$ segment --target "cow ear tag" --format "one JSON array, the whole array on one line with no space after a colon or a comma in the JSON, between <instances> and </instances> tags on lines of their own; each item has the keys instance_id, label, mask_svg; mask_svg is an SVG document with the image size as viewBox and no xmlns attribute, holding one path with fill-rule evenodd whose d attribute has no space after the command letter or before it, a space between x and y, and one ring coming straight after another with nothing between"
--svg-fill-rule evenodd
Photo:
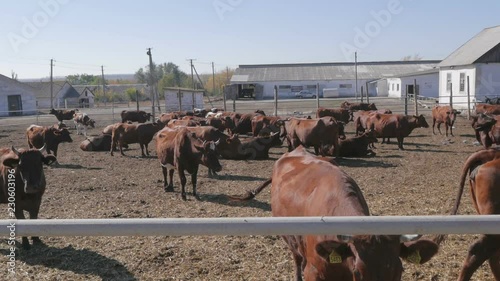
<instances>
[{"instance_id":1,"label":"cow ear tag","mask_svg":"<svg viewBox=\"0 0 500 281\"><path fill-rule=\"evenodd\" d=\"M332 251L329 256L329 262L333 264L342 263L342 258L337 252L333 251Z\"/></svg>"},{"instance_id":2,"label":"cow ear tag","mask_svg":"<svg viewBox=\"0 0 500 281\"><path fill-rule=\"evenodd\" d=\"M406 257L406 260L411 263L418 264L420 264L421 260L421 257L418 250L417 250L413 252L413 253Z\"/></svg>"}]
</instances>

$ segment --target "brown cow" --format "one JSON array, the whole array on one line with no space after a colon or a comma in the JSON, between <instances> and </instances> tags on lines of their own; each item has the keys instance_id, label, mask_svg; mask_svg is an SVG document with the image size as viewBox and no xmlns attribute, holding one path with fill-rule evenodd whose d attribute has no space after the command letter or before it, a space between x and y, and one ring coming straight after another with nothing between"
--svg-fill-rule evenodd
<instances>
[{"instance_id":1,"label":"brown cow","mask_svg":"<svg viewBox=\"0 0 500 281\"><path fill-rule=\"evenodd\" d=\"M113 151L116 150L116 145L119 145L120 152L122 156L126 156L123 152L124 144L139 143L141 149L141 153L142 157L149 156L148 145L153 138L156 132L157 132L163 128L163 124L157 123L137 124L117 123L113 128L112 135L112 139L110 151L111 156L113 156ZM146 155L144 152L145 149Z\"/></svg>"},{"instance_id":2,"label":"brown cow","mask_svg":"<svg viewBox=\"0 0 500 281\"><path fill-rule=\"evenodd\" d=\"M88 138L81 142L80 145L80 149L84 151L109 151L111 148L111 143L112 135L106 134L101 134L101 135L93 137Z\"/></svg>"},{"instance_id":3,"label":"brown cow","mask_svg":"<svg viewBox=\"0 0 500 281\"><path fill-rule=\"evenodd\" d=\"M180 120L182 119L172 119L167 123L167 127L172 128L180 126L187 126L192 127L199 126L199 123L194 120L188 119Z\"/></svg>"},{"instance_id":4,"label":"brown cow","mask_svg":"<svg viewBox=\"0 0 500 281\"><path fill-rule=\"evenodd\" d=\"M279 132L282 125L283 127L284 125L284 121L281 117L277 116L271 116L257 115L252 118L251 123L252 133L254 137L258 136L261 132L261 130L263 135L267 134L267 135L274 132Z\"/></svg>"},{"instance_id":5,"label":"brown cow","mask_svg":"<svg viewBox=\"0 0 500 281\"><path fill-rule=\"evenodd\" d=\"M341 108L350 110L351 111L363 110L368 111L373 110L377 110L377 108L374 103L351 103L347 101L344 101L340 106Z\"/></svg>"},{"instance_id":6,"label":"brown cow","mask_svg":"<svg viewBox=\"0 0 500 281\"><path fill-rule=\"evenodd\" d=\"M261 110L257 110L253 113L245 113L247 114L233 113L231 116L234 126L234 128L230 128L231 135L232 134L244 134L251 133L252 131L252 126L251 122L253 117L260 115L266 116L265 115L265 113Z\"/></svg>"},{"instance_id":7,"label":"brown cow","mask_svg":"<svg viewBox=\"0 0 500 281\"><path fill-rule=\"evenodd\" d=\"M460 183L456 199L451 215L456 215L459 207L467 175L469 175L469 181L471 193L471 197L476 210L481 215L496 215L500 214L500 193L498 192L500 185L500 149L489 149L476 152L469 156L463 166L460 179ZM495 280L500 280L500 236L496 235L483 235L474 244L469 247L468 255L464 262L459 276L457 280L463 281L470 280L475 271L488 259ZM440 235L434 240L440 243L444 240L445 235Z\"/></svg>"},{"instance_id":8,"label":"brown cow","mask_svg":"<svg viewBox=\"0 0 500 281\"><path fill-rule=\"evenodd\" d=\"M435 125L437 122L437 127L440 134L442 134L440 129L440 125L443 123L445 124L446 134L447 137L448 135L448 128L450 129L450 133L452 137L453 135L452 129L457 116L460 112L454 109L450 106L442 106L436 105L432 110L433 126L432 124L433 134L435 134Z\"/></svg>"},{"instance_id":9,"label":"brown cow","mask_svg":"<svg viewBox=\"0 0 500 281\"><path fill-rule=\"evenodd\" d=\"M49 115L50 114L56 115L55 116L59 122L60 123L64 122L62 121L65 120L72 120L75 113L79 111L78 109L68 110L56 110L53 108L49 111Z\"/></svg>"},{"instance_id":10,"label":"brown cow","mask_svg":"<svg viewBox=\"0 0 500 281\"><path fill-rule=\"evenodd\" d=\"M146 113L145 111L139 110L133 110L135 111L127 110L123 110L121 113L122 124L128 121L132 122L145 123L145 122L150 120L152 116L151 113Z\"/></svg>"},{"instance_id":11,"label":"brown cow","mask_svg":"<svg viewBox=\"0 0 500 281\"><path fill-rule=\"evenodd\" d=\"M476 138L478 142L482 143L485 148L489 148L494 144L500 145L500 115L494 115L492 116L480 113L480 114L474 117L473 118L472 126L475 130Z\"/></svg>"},{"instance_id":12,"label":"brown cow","mask_svg":"<svg viewBox=\"0 0 500 281\"><path fill-rule=\"evenodd\" d=\"M285 235L283 238L291 250L295 265L295 280L300 281L303 274L305 281L330 280L341 281L366 280L389 281L401 281L403 266L400 258L420 264L427 262L437 253L439 246L432 241L424 239L414 240L419 237L415 235ZM231 198L241 200L249 200L262 191L264 187L272 183L271 192L271 209L274 217L297 217L370 216L369 209L361 190L354 180L337 166L331 163L328 158L318 158L307 152L303 147L299 146L296 150L285 154L274 163L272 178L255 190L244 196Z\"/></svg>"},{"instance_id":13,"label":"brown cow","mask_svg":"<svg viewBox=\"0 0 500 281\"><path fill-rule=\"evenodd\" d=\"M337 109L321 108L321 107L317 109L316 116L318 118L329 116L333 117L336 121L340 121L346 124L347 124L351 121L353 121L353 112L347 109Z\"/></svg>"},{"instance_id":14,"label":"brown cow","mask_svg":"<svg viewBox=\"0 0 500 281\"><path fill-rule=\"evenodd\" d=\"M159 122L165 125L166 126L170 120L175 119L180 119L179 115L175 113L162 113L158 119L157 118L157 122Z\"/></svg>"},{"instance_id":15,"label":"brown cow","mask_svg":"<svg viewBox=\"0 0 500 281\"><path fill-rule=\"evenodd\" d=\"M51 154L53 151L53 155L57 157L57 153L59 144L65 142L71 143L73 141L68 130L66 129L58 129L54 127L47 127L32 125L26 129L26 134L29 148L37 148L39 149L45 146L47 153Z\"/></svg>"},{"instance_id":16,"label":"brown cow","mask_svg":"<svg viewBox=\"0 0 500 281\"><path fill-rule=\"evenodd\" d=\"M161 131L156 136L156 147L157 155L161 165L164 178L164 185L165 191L173 191L173 179L174 167L178 172L181 182L182 189L181 194L183 200L187 200L185 189L186 181L185 170L190 174L193 186L193 196L197 199L199 199L196 188L199 163L202 163L211 169L217 172L222 169L217 157L215 149L216 143L212 141L202 141L197 138L195 134L191 132L185 127L180 127L175 129L171 129L167 127ZM170 180L167 186L167 169L169 173Z\"/></svg>"},{"instance_id":17,"label":"brown cow","mask_svg":"<svg viewBox=\"0 0 500 281\"><path fill-rule=\"evenodd\" d=\"M481 114L479 113L487 114L500 115L500 105L481 104L476 104L476 114Z\"/></svg>"},{"instance_id":18,"label":"brown cow","mask_svg":"<svg viewBox=\"0 0 500 281\"><path fill-rule=\"evenodd\" d=\"M279 135L279 132L274 132L269 135L265 136L259 136L250 138L241 142L241 144L238 148L238 152L236 158L232 159L251 160L262 160L269 159L269 152L270 148L277 146L281 146L282 142Z\"/></svg>"},{"instance_id":19,"label":"brown cow","mask_svg":"<svg viewBox=\"0 0 500 281\"><path fill-rule=\"evenodd\" d=\"M342 140L339 140L339 144L338 155L340 157L357 157L374 156L377 154L369 148L370 144L378 142L377 138L374 136L373 132L367 131L363 133L363 134Z\"/></svg>"},{"instance_id":20,"label":"brown cow","mask_svg":"<svg viewBox=\"0 0 500 281\"><path fill-rule=\"evenodd\" d=\"M422 128L420 127L428 128L429 126L426 121L423 115L415 116L408 116L400 114L380 114L376 113L369 116L366 124L369 129L374 131L376 136L382 138L388 138L387 143L390 143L389 138L393 137L397 138L398 148L403 150L403 142L404 138L408 136L416 128ZM384 139L383 139L382 143L384 143Z\"/></svg>"},{"instance_id":21,"label":"brown cow","mask_svg":"<svg viewBox=\"0 0 500 281\"><path fill-rule=\"evenodd\" d=\"M339 125L333 117L323 117L318 119L306 119L292 118L285 123L286 138L288 143L288 150L290 151L301 145L308 147L313 146L315 151L316 155L320 154L324 156L327 154L335 153L335 156L338 152ZM333 145L334 152L328 152L332 145Z\"/></svg>"},{"instance_id":22,"label":"brown cow","mask_svg":"<svg viewBox=\"0 0 500 281\"><path fill-rule=\"evenodd\" d=\"M37 219L42 199L46 186L46 182L42 164L49 165L57 161L55 157L51 155L44 156L42 153L45 148L24 150L16 150L13 145L11 149L5 148L0 148L0 203L8 204L9 210L13 210L12 218L21 219L25 219L24 211L29 212L30 219ZM22 237L22 245L24 249L29 249L30 245L27 237ZM33 244L40 244L41 240L37 237L32 237ZM15 202L10 200L15 197Z\"/></svg>"},{"instance_id":23,"label":"brown cow","mask_svg":"<svg viewBox=\"0 0 500 281\"><path fill-rule=\"evenodd\" d=\"M87 136L86 129L87 131L87 127L95 128L95 121L89 117L87 113L82 113L78 112L74 114L73 119L75 126L77 130L77 135L81 134L80 133L80 127L83 127L84 133L82 133L86 136Z\"/></svg>"},{"instance_id":24,"label":"brown cow","mask_svg":"<svg viewBox=\"0 0 500 281\"><path fill-rule=\"evenodd\" d=\"M378 113L381 114L392 114L392 111L388 109L384 109L380 110L372 110L368 111L362 110L357 111L354 115L355 116L354 123L356 134L357 135L364 133L368 128L366 126L366 121L369 115Z\"/></svg>"}]
</instances>

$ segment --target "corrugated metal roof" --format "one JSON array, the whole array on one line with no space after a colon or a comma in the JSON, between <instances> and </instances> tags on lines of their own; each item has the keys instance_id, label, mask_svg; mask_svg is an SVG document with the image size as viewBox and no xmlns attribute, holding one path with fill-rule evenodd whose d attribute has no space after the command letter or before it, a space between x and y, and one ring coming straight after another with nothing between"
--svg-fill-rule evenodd
<instances>
[{"instance_id":1,"label":"corrugated metal roof","mask_svg":"<svg viewBox=\"0 0 500 281\"><path fill-rule=\"evenodd\" d=\"M304 64L284 64L262 65L241 65L236 69L234 74L231 79L231 83L247 83L273 81L305 81L344 80L355 79L356 74L355 69L355 64L351 62L343 63L326 63ZM430 70L437 66L440 61L402 61L380 62L358 62L357 67L357 73L358 79L368 80L372 80L400 75L407 73L411 73Z\"/></svg>"},{"instance_id":2,"label":"corrugated metal roof","mask_svg":"<svg viewBox=\"0 0 500 281\"><path fill-rule=\"evenodd\" d=\"M445 67L452 66L469 65L474 63L486 53L500 44L500 26L497 26L484 29L478 34L472 38L456 50L441 62L437 67Z\"/></svg>"}]
</instances>

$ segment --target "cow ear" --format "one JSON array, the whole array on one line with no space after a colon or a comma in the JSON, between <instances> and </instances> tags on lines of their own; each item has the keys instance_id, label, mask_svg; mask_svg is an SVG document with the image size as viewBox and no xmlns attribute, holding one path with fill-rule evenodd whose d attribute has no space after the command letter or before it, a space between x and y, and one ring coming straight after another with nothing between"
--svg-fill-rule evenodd
<instances>
[{"instance_id":1,"label":"cow ear","mask_svg":"<svg viewBox=\"0 0 500 281\"><path fill-rule=\"evenodd\" d=\"M13 168L17 167L20 159L16 158L9 157L9 158L4 159L2 164L6 167Z\"/></svg>"},{"instance_id":2,"label":"cow ear","mask_svg":"<svg viewBox=\"0 0 500 281\"><path fill-rule=\"evenodd\" d=\"M44 164L49 166L57 161L56 157L52 155L48 155L46 156L42 156L42 161Z\"/></svg>"},{"instance_id":3,"label":"cow ear","mask_svg":"<svg viewBox=\"0 0 500 281\"><path fill-rule=\"evenodd\" d=\"M419 239L419 240L402 243L401 242L401 246L400 257L408 262L416 264L422 264L428 261L438 252L439 246L434 242L430 240L424 239Z\"/></svg>"},{"instance_id":4,"label":"cow ear","mask_svg":"<svg viewBox=\"0 0 500 281\"><path fill-rule=\"evenodd\" d=\"M334 240L329 240L320 242L316 246L316 251L318 255L324 259L329 263L341 263L347 258L353 256L353 254L350 248L347 243L342 242Z\"/></svg>"}]
</instances>

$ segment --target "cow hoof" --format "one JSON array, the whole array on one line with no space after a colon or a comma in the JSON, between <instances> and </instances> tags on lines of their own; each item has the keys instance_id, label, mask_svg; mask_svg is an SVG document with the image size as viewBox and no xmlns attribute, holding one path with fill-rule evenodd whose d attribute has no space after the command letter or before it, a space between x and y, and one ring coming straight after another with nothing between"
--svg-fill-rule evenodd
<instances>
[{"instance_id":1,"label":"cow hoof","mask_svg":"<svg viewBox=\"0 0 500 281\"><path fill-rule=\"evenodd\" d=\"M200 196L198 194L194 194L196 195L193 195L196 200L199 201L201 200Z\"/></svg>"},{"instance_id":2,"label":"cow hoof","mask_svg":"<svg viewBox=\"0 0 500 281\"><path fill-rule=\"evenodd\" d=\"M166 186L168 187L164 187L164 191L167 192L174 192L174 190L173 186Z\"/></svg>"},{"instance_id":3,"label":"cow hoof","mask_svg":"<svg viewBox=\"0 0 500 281\"><path fill-rule=\"evenodd\" d=\"M32 237L33 246L34 245L42 245L43 243L39 237Z\"/></svg>"},{"instance_id":4,"label":"cow hoof","mask_svg":"<svg viewBox=\"0 0 500 281\"><path fill-rule=\"evenodd\" d=\"M184 193L180 195L182 196L181 197L183 201L186 201L187 199L186 194Z\"/></svg>"}]
</instances>

